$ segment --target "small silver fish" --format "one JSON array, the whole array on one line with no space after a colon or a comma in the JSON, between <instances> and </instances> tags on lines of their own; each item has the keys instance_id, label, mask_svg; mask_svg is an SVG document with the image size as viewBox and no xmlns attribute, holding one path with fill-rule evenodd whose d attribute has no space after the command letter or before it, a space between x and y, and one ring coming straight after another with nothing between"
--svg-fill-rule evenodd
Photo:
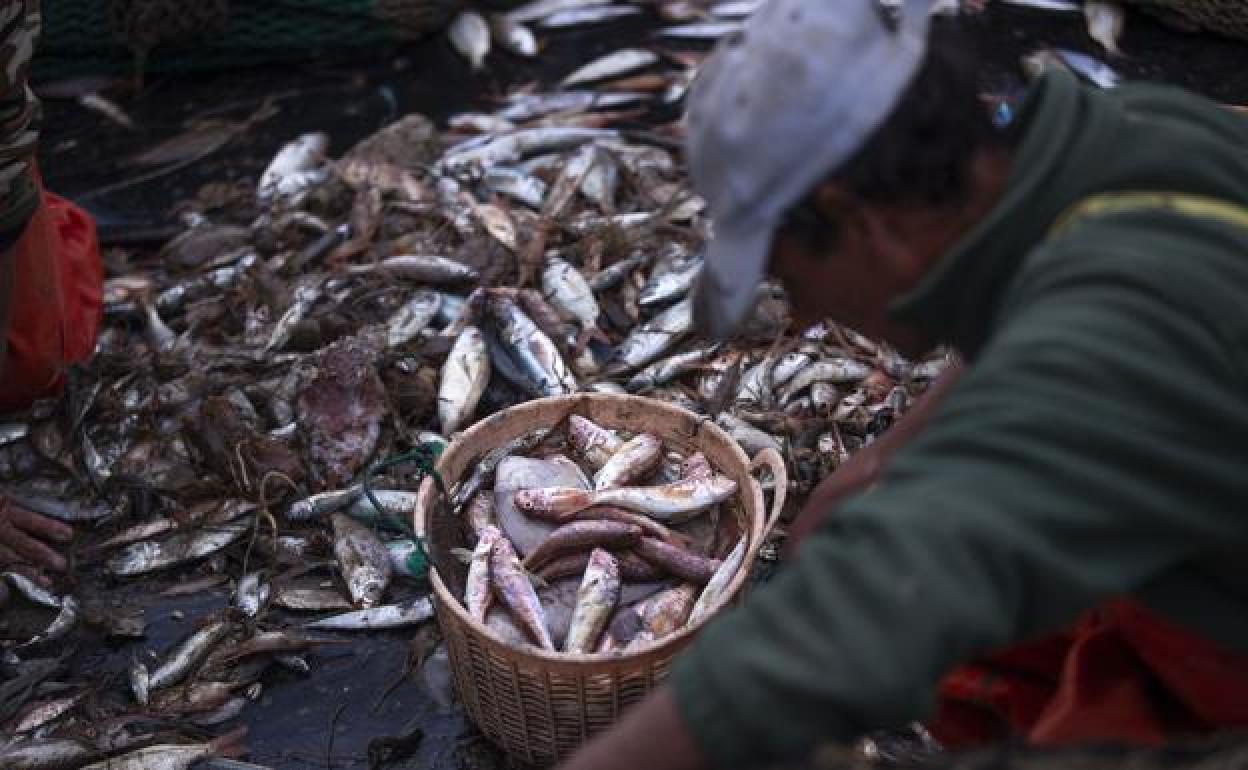
<instances>
[{"instance_id":1,"label":"small silver fish","mask_svg":"<svg viewBox=\"0 0 1248 770\"><path fill-rule=\"evenodd\" d=\"M289 340L295 328L303 319L323 294L319 284L309 283L298 286L294 291L292 303L275 325L264 347L265 352L270 352L281 349Z\"/></svg>"},{"instance_id":2,"label":"small silver fish","mask_svg":"<svg viewBox=\"0 0 1248 770\"><path fill-rule=\"evenodd\" d=\"M478 280L479 275L476 270L458 261L444 257L431 255L399 255L387 258L372 264L348 266L348 273L353 275L388 274L418 282L431 284L472 282Z\"/></svg>"},{"instance_id":3,"label":"small silver fish","mask_svg":"<svg viewBox=\"0 0 1248 770\"><path fill-rule=\"evenodd\" d=\"M325 618L305 624L304 628L318 630L355 631L370 631L405 627L422 623L433 617L434 611L429 598L420 598L406 603L379 606Z\"/></svg>"},{"instance_id":4,"label":"small silver fish","mask_svg":"<svg viewBox=\"0 0 1248 770\"><path fill-rule=\"evenodd\" d=\"M536 56L538 52L538 46L537 41L531 30L509 16L505 14L492 14L489 21L491 37L504 49L516 55L528 58Z\"/></svg>"},{"instance_id":5,"label":"small silver fish","mask_svg":"<svg viewBox=\"0 0 1248 770\"><path fill-rule=\"evenodd\" d=\"M463 148L455 147L448 151L438 163L437 170L450 174L480 172L496 165L513 164L529 155L571 149L591 141L618 137L617 131L574 127L543 127L520 130ZM504 110L500 115L508 117Z\"/></svg>"},{"instance_id":6,"label":"small silver fish","mask_svg":"<svg viewBox=\"0 0 1248 770\"><path fill-rule=\"evenodd\" d=\"M590 555L589 562L577 592L577 597L564 646L565 653L584 654L593 652L610 616L620 599L621 585L618 562L611 554L600 548L595 548Z\"/></svg>"},{"instance_id":7,"label":"small silver fish","mask_svg":"<svg viewBox=\"0 0 1248 770\"><path fill-rule=\"evenodd\" d=\"M660 58L649 50L635 48L619 50L601 57L579 68L564 78L559 85L564 88L627 75L655 64Z\"/></svg>"},{"instance_id":8,"label":"small silver fish","mask_svg":"<svg viewBox=\"0 0 1248 770\"><path fill-rule=\"evenodd\" d=\"M660 36L677 39L694 40L717 40L744 30L743 22L737 21L709 21L707 22L698 22L662 28L657 34Z\"/></svg>"},{"instance_id":9,"label":"small silver fish","mask_svg":"<svg viewBox=\"0 0 1248 770\"><path fill-rule=\"evenodd\" d=\"M162 541L148 541L130 544L107 561L107 568L113 574L119 576L132 576L176 566L208 556L221 550L237 540L252 527L252 517L248 515L246 519L205 528L200 531L178 533Z\"/></svg>"},{"instance_id":10,"label":"small silver fish","mask_svg":"<svg viewBox=\"0 0 1248 770\"><path fill-rule=\"evenodd\" d=\"M535 209L542 207L546 195L547 185L541 178L510 167L495 166L486 170L483 181L490 190L498 194L506 196Z\"/></svg>"},{"instance_id":11,"label":"small silver fish","mask_svg":"<svg viewBox=\"0 0 1248 770\"><path fill-rule=\"evenodd\" d=\"M342 513L336 513L330 518L334 534L334 553L349 595L356 605L363 608L370 608L377 605L390 581L392 572L388 553L382 543L371 530Z\"/></svg>"},{"instance_id":12,"label":"small silver fish","mask_svg":"<svg viewBox=\"0 0 1248 770\"><path fill-rule=\"evenodd\" d=\"M419 505L419 494L413 491L384 489L373 489L371 500L368 495L363 495L346 507L345 512L354 519L372 525L378 525L403 530L413 525ZM383 508L380 513L373 503L374 499Z\"/></svg>"},{"instance_id":13,"label":"small silver fish","mask_svg":"<svg viewBox=\"0 0 1248 770\"><path fill-rule=\"evenodd\" d=\"M554 13L542 19L538 25L544 28L565 28L606 22L640 14L641 8L628 6L624 7L614 6L597 6L588 8L571 9Z\"/></svg>"},{"instance_id":14,"label":"small silver fish","mask_svg":"<svg viewBox=\"0 0 1248 770\"><path fill-rule=\"evenodd\" d=\"M573 115L593 110L609 110L633 106L651 99L649 95L637 92L602 92L582 90L529 94L512 98L507 106L495 113L497 118L518 123L526 123L552 114ZM566 160L558 155L548 157L551 164L562 165ZM526 173L536 173L540 170L534 167L535 160L525 164Z\"/></svg>"},{"instance_id":15,"label":"small silver fish","mask_svg":"<svg viewBox=\"0 0 1248 770\"><path fill-rule=\"evenodd\" d=\"M593 504L613 505L643 513L659 520L684 518L731 498L738 488L736 482L726 476L716 475L708 479L688 479L652 487L624 487L604 490L593 493Z\"/></svg>"},{"instance_id":16,"label":"small silver fish","mask_svg":"<svg viewBox=\"0 0 1248 770\"><path fill-rule=\"evenodd\" d=\"M284 609L299 611L317 611L348 610L354 606L338 591L333 589L311 588L285 588L277 592L273 599L275 605Z\"/></svg>"},{"instance_id":17,"label":"small silver fish","mask_svg":"<svg viewBox=\"0 0 1248 770\"><path fill-rule=\"evenodd\" d=\"M363 490L362 485L356 484L340 490L332 490L315 494L292 503L285 514L287 518L296 521L302 521L312 519L342 509L361 497Z\"/></svg>"},{"instance_id":18,"label":"small silver fish","mask_svg":"<svg viewBox=\"0 0 1248 770\"><path fill-rule=\"evenodd\" d=\"M834 358L817 361L795 374L782 390L779 399L780 403L786 403L802 391L815 382L828 382L839 385L857 383L872 373L870 367L858 361L848 358Z\"/></svg>"},{"instance_id":19,"label":"small silver fish","mask_svg":"<svg viewBox=\"0 0 1248 770\"><path fill-rule=\"evenodd\" d=\"M210 757L226 755L237 755L243 752L240 741L245 733L245 729L240 729L208 742L199 744L171 744L153 745L121 756L115 757L85 766L80 770L187 770L198 761Z\"/></svg>"},{"instance_id":20,"label":"small silver fish","mask_svg":"<svg viewBox=\"0 0 1248 770\"><path fill-rule=\"evenodd\" d=\"M150 672L146 666L139 657L135 656L128 671L128 677L131 690L137 703L144 706L148 706L150 695Z\"/></svg>"},{"instance_id":21,"label":"small silver fish","mask_svg":"<svg viewBox=\"0 0 1248 770\"><path fill-rule=\"evenodd\" d=\"M576 392L577 388L576 378L565 362L558 348L511 299L501 296L491 296L488 302L488 307L497 327L500 340L527 381L526 385L537 394L545 396L564 395Z\"/></svg>"},{"instance_id":22,"label":"small silver fish","mask_svg":"<svg viewBox=\"0 0 1248 770\"><path fill-rule=\"evenodd\" d=\"M438 413L442 434L450 435L457 431L474 413L490 378L491 368L485 340L480 330L474 326L467 326L456 340L443 366L438 397Z\"/></svg>"},{"instance_id":23,"label":"small silver fish","mask_svg":"<svg viewBox=\"0 0 1248 770\"><path fill-rule=\"evenodd\" d=\"M436 317L442 301L442 296L436 292L421 290L414 293L386 322L387 332L387 345L392 348L401 346L413 339Z\"/></svg>"},{"instance_id":24,"label":"small silver fish","mask_svg":"<svg viewBox=\"0 0 1248 770\"><path fill-rule=\"evenodd\" d=\"M614 0L534 0L511 10L505 15L514 22L525 23L536 21L561 11L610 4Z\"/></svg>"},{"instance_id":25,"label":"small silver fish","mask_svg":"<svg viewBox=\"0 0 1248 770\"><path fill-rule=\"evenodd\" d=\"M731 436L740 445L747 455L752 456L766 447L783 453L783 447L781 443L769 434L753 426L728 412L723 412L716 419L716 424Z\"/></svg>"},{"instance_id":26,"label":"small silver fish","mask_svg":"<svg viewBox=\"0 0 1248 770\"><path fill-rule=\"evenodd\" d=\"M235 627L227 621L220 620L212 622L196 631L175 646L162 664L150 672L147 684L148 691L152 692L175 685L184 680Z\"/></svg>"},{"instance_id":27,"label":"small silver fish","mask_svg":"<svg viewBox=\"0 0 1248 770\"><path fill-rule=\"evenodd\" d=\"M647 265L653 258L651 254L645 253L638 253L614 263L595 274L589 281L591 289L598 294L612 289L637 270Z\"/></svg>"},{"instance_id":28,"label":"small silver fish","mask_svg":"<svg viewBox=\"0 0 1248 770\"><path fill-rule=\"evenodd\" d=\"M42 631L15 649L23 649L58 640L67 635L76 625L80 617L80 606L77 600L70 596L65 596L61 601L59 612L52 622Z\"/></svg>"},{"instance_id":29,"label":"small silver fish","mask_svg":"<svg viewBox=\"0 0 1248 770\"><path fill-rule=\"evenodd\" d=\"M102 752L77 740L55 738L13 742L0 749L0 765L8 770L61 770L80 767L98 755Z\"/></svg>"},{"instance_id":30,"label":"small silver fish","mask_svg":"<svg viewBox=\"0 0 1248 770\"><path fill-rule=\"evenodd\" d=\"M473 619L484 623L489 607L491 595L490 570L490 562L494 547L503 535L496 527L490 526L482 530L472 554L465 586L464 605Z\"/></svg>"},{"instance_id":31,"label":"small silver fish","mask_svg":"<svg viewBox=\"0 0 1248 770\"><path fill-rule=\"evenodd\" d=\"M583 328L595 328L600 311L592 290L580 271L568 262L557 257L551 257L547 261L542 274L542 285L543 295L562 316L577 323Z\"/></svg>"},{"instance_id":32,"label":"small silver fish","mask_svg":"<svg viewBox=\"0 0 1248 770\"><path fill-rule=\"evenodd\" d=\"M693 331L692 298L686 298L657 315L631 332L616 350L609 368L614 373L624 373L644 366L652 362L681 341Z\"/></svg>"},{"instance_id":33,"label":"small silver fish","mask_svg":"<svg viewBox=\"0 0 1248 770\"><path fill-rule=\"evenodd\" d=\"M267 603L270 593L270 586L263 579L262 572L250 572L242 577L239 581L235 591L234 604L246 617L256 617L263 606Z\"/></svg>"},{"instance_id":34,"label":"small silver fish","mask_svg":"<svg viewBox=\"0 0 1248 770\"><path fill-rule=\"evenodd\" d=\"M491 37L489 28L484 18L474 11L462 11L452 22L448 28L448 36L455 50L469 60L473 70L481 69L489 52Z\"/></svg>"},{"instance_id":35,"label":"small silver fish","mask_svg":"<svg viewBox=\"0 0 1248 770\"><path fill-rule=\"evenodd\" d=\"M263 206L288 198L292 203L297 203L299 197L309 189L328 178L329 170L325 163L329 144L329 136L320 132L313 132L301 136L283 146L274 157L261 176L256 189L257 202Z\"/></svg>"},{"instance_id":36,"label":"small silver fish","mask_svg":"<svg viewBox=\"0 0 1248 770\"><path fill-rule=\"evenodd\" d=\"M703 266L703 259L690 259L670 270L655 276L642 288L639 298L639 305L644 308L653 308L684 297L688 294L701 271Z\"/></svg>"}]
</instances>

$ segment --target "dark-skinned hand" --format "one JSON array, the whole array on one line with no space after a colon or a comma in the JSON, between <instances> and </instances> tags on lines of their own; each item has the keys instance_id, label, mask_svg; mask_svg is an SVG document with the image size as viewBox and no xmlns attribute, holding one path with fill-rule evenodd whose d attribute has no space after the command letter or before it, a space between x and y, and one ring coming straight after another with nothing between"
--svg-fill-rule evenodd
<instances>
[{"instance_id":1,"label":"dark-skinned hand","mask_svg":"<svg viewBox=\"0 0 1248 770\"><path fill-rule=\"evenodd\" d=\"M68 542L74 533L69 526L59 521L25 510L0 495L0 569L18 569L44 585L49 583L43 571L65 571L67 564L65 559L53 545Z\"/></svg>"}]
</instances>

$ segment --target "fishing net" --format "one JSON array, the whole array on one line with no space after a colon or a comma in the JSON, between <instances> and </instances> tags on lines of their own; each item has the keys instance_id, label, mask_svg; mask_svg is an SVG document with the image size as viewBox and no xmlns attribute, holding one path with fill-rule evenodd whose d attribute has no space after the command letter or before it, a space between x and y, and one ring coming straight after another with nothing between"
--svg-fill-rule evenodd
<instances>
[{"instance_id":1,"label":"fishing net","mask_svg":"<svg viewBox=\"0 0 1248 770\"><path fill-rule=\"evenodd\" d=\"M386 42L417 39L443 27L462 4L462 0L193 0L59 0L43 3L43 32L33 70L36 79L92 74L129 74L142 56L146 72L183 72L212 70L308 57L315 51L339 48L359 48Z\"/></svg>"},{"instance_id":2,"label":"fishing net","mask_svg":"<svg viewBox=\"0 0 1248 770\"><path fill-rule=\"evenodd\" d=\"M1129 0L1134 4L1158 16L1163 20L1189 30L1200 29L1248 41L1248 0Z\"/></svg>"}]
</instances>

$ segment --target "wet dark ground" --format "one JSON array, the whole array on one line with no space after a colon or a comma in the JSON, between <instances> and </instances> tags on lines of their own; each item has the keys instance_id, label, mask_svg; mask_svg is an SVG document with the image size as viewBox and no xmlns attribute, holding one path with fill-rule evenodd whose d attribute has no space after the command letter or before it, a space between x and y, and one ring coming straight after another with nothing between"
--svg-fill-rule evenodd
<instances>
[{"instance_id":1,"label":"wet dark ground","mask_svg":"<svg viewBox=\"0 0 1248 770\"><path fill-rule=\"evenodd\" d=\"M360 54L310 56L308 61L193 77L152 77L142 94L115 97L139 127L129 131L68 101L47 101L40 164L48 186L93 210L112 231L174 223L178 206L210 182L238 182L248 188L281 144L303 132L320 129L331 135L333 156L405 113L422 112L440 122L457 111L484 108L514 85L536 79L550 82L592 57L626 45L651 44L655 21L648 18L586 31L546 34L543 54L533 63L495 52L486 70L474 75L443 39ZM499 762L444 698L446 671L434 661L422 676L404 677L411 649L411 631L349 637L352 643L311 653L312 676L269 675L261 698L244 712L252 761L278 768L368 767L367 748L371 739L423 730L425 736L414 756L388 767L434 768L493 767ZM1122 44L1129 57L1112 63L1128 78L1157 80L1186 86L1225 103L1248 104L1248 44L1174 31L1143 15L1131 14ZM116 645L85 637L72 663L85 676L122 678L132 654L142 650L164 650L193 629L195 621L229 602L226 586L184 598L154 599L176 576L98 589L108 603L144 606L148 637L140 643ZM1097 46L1086 37L1081 16L993 8L988 14L963 21L982 53L984 90L1003 94L1022 88L1019 56L1045 43L1098 54ZM268 99L280 110L203 160L177 172L108 192L143 172L126 159L183 130L187 121L209 117L242 121Z\"/></svg>"}]
</instances>

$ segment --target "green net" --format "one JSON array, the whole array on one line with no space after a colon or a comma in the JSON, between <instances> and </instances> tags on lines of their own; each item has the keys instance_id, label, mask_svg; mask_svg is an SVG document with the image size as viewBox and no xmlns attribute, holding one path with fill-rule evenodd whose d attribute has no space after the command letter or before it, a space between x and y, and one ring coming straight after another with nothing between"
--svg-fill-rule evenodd
<instances>
[{"instance_id":1,"label":"green net","mask_svg":"<svg viewBox=\"0 0 1248 770\"><path fill-rule=\"evenodd\" d=\"M137 51L147 50L144 70L157 73L212 70L306 57L313 51L340 48L358 48L391 41L417 39L441 28L459 8L460 0L190 0L61 0L43 3L43 33L33 68L35 79L87 74L127 74L134 69Z\"/></svg>"}]
</instances>

